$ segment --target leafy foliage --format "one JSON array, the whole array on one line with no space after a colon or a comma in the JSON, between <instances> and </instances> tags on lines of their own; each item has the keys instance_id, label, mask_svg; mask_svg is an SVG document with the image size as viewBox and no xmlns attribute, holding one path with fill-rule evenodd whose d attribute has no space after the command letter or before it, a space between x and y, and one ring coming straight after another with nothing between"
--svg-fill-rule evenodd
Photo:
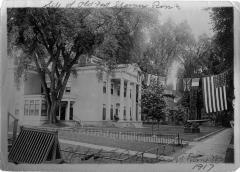
<instances>
[{"instance_id":1,"label":"leafy foliage","mask_svg":"<svg viewBox=\"0 0 240 172\"><path fill-rule=\"evenodd\" d=\"M216 34L215 35L214 40L221 51L218 51L218 55L221 57L221 61L219 61L219 65L222 63L221 67L218 68L222 68L218 70L225 70L233 67L233 8L231 7L226 7L222 8L213 8L211 13L211 17L213 29Z\"/></svg>"},{"instance_id":2,"label":"leafy foliage","mask_svg":"<svg viewBox=\"0 0 240 172\"><path fill-rule=\"evenodd\" d=\"M152 68L148 69L148 72L160 75L166 75L169 68L173 61L187 51L188 46L193 44L195 40L191 32L191 30L187 22L183 22L179 24L175 24L172 20L168 20L168 21L162 24L156 25L150 29L151 35L150 33L150 38L149 43L144 54L145 58L150 60Z\"/></svg>"},{"instance_id":3,"label":"leafy foliage","mask_svg":"<svg viewBox=\"0 0 240 172\"><path fill-rule=\"evenodd\" d=\"M183 77L200 77L208 75L214 75L219 74L225 71L228 71L227 82L228 84L227 91L228 113L222 112L218 114L221 118L225 118L229 112L233 112L232 102L234 98L233 75L233 8L225 7L220 8L214 8L210 9L210 15L212 27L215 35L211 38L204 34L200 36L196 44L191 45L186 54L181 58L183 66L183 71L181 72ZM184 93L182 105L189 108L189 97L188 93ZM216 120L216 114L211 114L210 117L214 120ZM203 88L199 88L200 91Z\"/></svg>"},{"instance_id":4,"label":"leafy foliage","mask_svg":"<svg viewBox=\"0 0 240 172\"><path fill-rule=\"evenodd\" d=\"M233 114L233 107L232 102L234 98L234 94L233 73L233 65L234 61L233 56L233 48L234 50L233 43L233 7L226 7L222 8L213 8L211 12L211 17L213 28L215 32L214 42L216 43L217 54L220 58L215 62L216 70L217 74L227 70L229 71L227 79L228 86L227 91L227 99L229 111Z\"/></svg>"},{"instance_id":5,"label":"leafy foliage","mask_svg":"<svg viewBox=\"0 0 240 172\"><path fill-rule=\"evenodd\" d=\"M163 88L156 84L158 83L154 83L149 86L143 86L142 91L142 96L141 100L142 110L143 112L148 114L148 118L155 120L160 121L160 119L165 119L165 114L167 113L166 104L163 95Z\"/></svg>"}]
</instances>

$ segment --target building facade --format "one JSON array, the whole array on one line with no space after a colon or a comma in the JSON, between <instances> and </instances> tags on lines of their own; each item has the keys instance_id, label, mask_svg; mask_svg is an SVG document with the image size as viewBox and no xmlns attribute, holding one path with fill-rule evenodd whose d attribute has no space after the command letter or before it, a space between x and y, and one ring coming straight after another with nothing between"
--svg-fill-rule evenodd
<instances>
[{"instance_id":1,"label":"building facade","mask_svg":"<svg viewBox=\"0 0 240 172\"><path fill-rule=\"evenodd\" d=\"M141 125L141 72L137 65L129 64L118 65L115 69L110 72L105 68L96 63L99 59L94 57L87 59L87 64L76 66L77 76L71 76L67 84L57 115L57 119L61 121L78 121L84 124L92 124L96 125L101 124L116 124L116 123L124 125ZM15 111L15 115L19 117L19 122L22 124L41 125L47 121L46 103L38 74L32 70L28 75L26 80L23 80L18 90L15 94L15 101L14 105Z\"/></svg>"}]
</instances>

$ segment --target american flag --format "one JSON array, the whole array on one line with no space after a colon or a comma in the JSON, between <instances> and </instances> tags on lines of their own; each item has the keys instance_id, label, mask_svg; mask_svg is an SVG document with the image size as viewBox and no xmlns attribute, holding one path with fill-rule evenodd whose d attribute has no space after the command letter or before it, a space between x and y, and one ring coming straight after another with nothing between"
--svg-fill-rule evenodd
<instances>
[{"instance_id":1,"label":"american flag","mask_svg":"<svg viewBox=\"0 0 240 172\"><path fill-rule=\"evenodd\" d=\"M210 113L220 111L227 110L226 88L226 76L227 76L226 72L221 74L207 77L203 77L203 85L202 83L204 94L203 92L204 97L204 101L206 113Z\"/></svg>"}]
</instances>

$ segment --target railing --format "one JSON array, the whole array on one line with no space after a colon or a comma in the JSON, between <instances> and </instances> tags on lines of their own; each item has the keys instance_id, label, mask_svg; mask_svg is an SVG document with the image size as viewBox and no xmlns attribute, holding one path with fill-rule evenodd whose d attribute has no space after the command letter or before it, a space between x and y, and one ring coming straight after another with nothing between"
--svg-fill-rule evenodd
<instances>
[{"instance_id":1,"label":"railing","mask_svg":"<svg viewBox=\"0 0 240 172\"><path fill-rule=\"evenodd\" d=\"M106 129L86 128L77 128L79 129L71 130L72 132L76 132L82 134L90 135L95 136L108 137L123 140L140 141L144 142L148 142L164 144L183 145L183 139L181 139L179 133L172 135L152 134L152 133L129 131L111 131ZM62 132L68 132L69 134L69 130L63 129Z\"/></svg>"},{"instance_id":2,"label":"railing","mask_svg":"<svg viewBox=\"0 0 240 172\"><path fill-rule=\"evenodd\" d=\"M17 135L18 121L18 120L15 116L8 112L8 127L9 129L10 121L10 117L13 118L14 122L13 120L13 131L12 129L13 133L12 139L10 139L12 142L13 144L16 139Z\"/></svg>"}]
</instances>

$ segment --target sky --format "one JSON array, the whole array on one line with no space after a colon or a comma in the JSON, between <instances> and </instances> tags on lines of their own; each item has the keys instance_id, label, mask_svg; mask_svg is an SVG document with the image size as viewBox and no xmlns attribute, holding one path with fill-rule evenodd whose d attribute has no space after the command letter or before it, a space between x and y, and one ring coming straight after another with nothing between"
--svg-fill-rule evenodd
<instances>
[{"instance_id":1,"label":"sky","mask_svg":"<svg viewBox=\"0 0 240 172\"><path fill-rule=\"evenodd\" d=\"M213 32L211 28L210 18L209 11L204 10L200 8L185 8L181 9L162 10L160 10L161 14L159 17L159 19L163 22L164 22L170 18L173 21L177 24L178 23L180 23L186 20L190 27L191 27L193 35L194 35L196 39L199 35L205 33L209 36L212 36Z\"/></svg>"}]
</instances>

